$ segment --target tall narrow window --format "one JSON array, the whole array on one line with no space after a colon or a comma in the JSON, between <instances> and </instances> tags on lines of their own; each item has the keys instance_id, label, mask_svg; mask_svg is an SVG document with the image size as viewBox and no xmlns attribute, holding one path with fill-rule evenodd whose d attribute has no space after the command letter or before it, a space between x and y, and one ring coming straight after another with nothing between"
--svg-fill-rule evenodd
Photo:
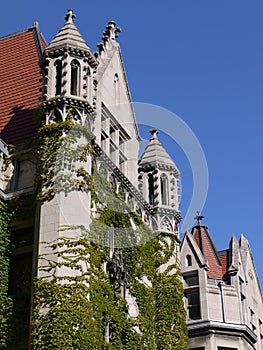
<instances>
[{"instance_id":1,"label":"tall narrow window","mask_svg":"<svg viewBox=\"0 0 263 350\"><path fill-rule=\"evenodd\" d=\"M154 205L154 185L153 176L154 175L150 174L148 176L148 181L149 197L149 203L152 205Z\"/></svg>"},{"instance_id":2,"label":"tall narrow window","mask_svg":"<svg viewBox=\"0 0 263 350\"><path fill-rule=\"evenodd\" d=\"M191 255L186 255L186 266L192 266L192 259Z\"/></svg>"},{"instance_id":3,"label":"tall narrow window","mask_svg":"<svg viewBox=\"0 0 263 350\"><path fill-rule=\"evenodd\" d=\"M188 314L188 319L191 320L196 320L201 318L200 307L199 291L194 291L192 292L187 292L186 294L186 298Z\"/></svg>"},{"instance_id":4,"label":"tall narrow window","mask_svg":"<svg viewBox=\"0 0 263 350\"><path fill-rule=\"evenodd\" d=\"M119 93L120 93L119 88L119 78L117 72L114 77L114 94L115 104L118 104L120 102L120 98Z\"/></svg>"},{"instance_id":5,"label":"tall narrow window","mask_svg":"<svg viewBox=\"0 0 263 350\"><path fill-rule=\"evenodd\" d=\"M71 84L70 91L71 95L79 95L79 82L80 66L79 62L77 60L73 60L71 63Z\"/></svg>"},{"instance_id":6,"label":"tall narrow window","mask_svg":"<svg viewBox=\"0 0 263 350\"><path fill-rule=\"evenodd\" d=\"M60 60L56 60L58 61L55 61L56 73L55 90L55 95L59 95L61 94L62 78L62 62Z\"/></svg>"},{"instance_id":7,"label":"tall narrow window","mask_svg":"<svg viewBox=\"0 0 263 350\"><path fill-rule=\"evenodd\" d=\"M162 174L160 179L161 185L161 201L162 205L168 205L168 179L166 175L164 174Z\"/></svg>"}]
</instances>

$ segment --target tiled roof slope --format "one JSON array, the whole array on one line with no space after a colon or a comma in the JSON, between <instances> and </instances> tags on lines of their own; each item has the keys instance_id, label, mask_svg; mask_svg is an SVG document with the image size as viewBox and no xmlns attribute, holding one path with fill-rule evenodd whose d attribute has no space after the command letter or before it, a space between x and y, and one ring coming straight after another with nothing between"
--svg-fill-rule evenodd
<instances>
[{"instance_id":1,"label":"tiled roof slope","mask_svg":"<svg viewBox=\"0 0 263 350\"><path fill-rule=\"evenodd\" d=\"M37 128L37 122L34 116L34 110L39 104L41 81L40 83L41 75L38 63L43 50L46 45L45 40L36 25L30 29L4 37L0 38L0 136L5 142L17 145L22 143L36 134Z\"/></svg>"},{"instance_id":2,"label":"tiled roof slope","mask_svg":"<svg viewBox=\"0 0 263 350\"><path fill-rule=\"evenodd\" d=\"M203 255L208 262L209 266L208 277L212 279L223 280L227 282L227 278L228 262L227 250L220 252L219 253L217 249L209 231L207 227L203 225L198 225L192 228L192 234L195 240Z\"/></svg>"}]
</instances>

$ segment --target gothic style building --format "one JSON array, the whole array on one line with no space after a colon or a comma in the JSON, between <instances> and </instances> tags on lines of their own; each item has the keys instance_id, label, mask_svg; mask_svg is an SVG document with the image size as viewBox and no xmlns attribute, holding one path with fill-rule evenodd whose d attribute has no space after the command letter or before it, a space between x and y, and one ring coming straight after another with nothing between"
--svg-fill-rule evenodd
<instances>
[{"instance_id":1,"label":"gothic style building","mask_svg":"<svg viewBox=\"0 0 263 350\"><path fill-rule=\"evenodd\" d=\"M14 301L15 313L19 314L19 324L15 325L16 340L14 349L25 349L28 343L30 306L33 300L32 278L36 276L45 277L47 273L43 270L47 257L60 264L49 245L63 237L74 238L79 237L83 228L87 231L92 223L100 216L110 199L114 202L111 215L118 219L123 218L136 230L141 221L149 229L166 235L165 248L170 246L171 252L167 261L162 259L158 274L173 274L169 266L178 262L178 225L180 220L178 187L179 171L159 140L157 130L152 130L152 136L141 158L138 158L140 138L129 89L120 47L116 39L120 30L113 21L108 23L103 34L103 41L98 46L98 51L93 53L74 23L75 16L70 9L65 17L66 22L48 46L35 22L30 29L1 38L1 80L4 92L1 104L0 134L1 138L1 172L0 193L2 200L7 201L17 195L21 196L19 209L10 225L13 246L12 253L9 292ZM123 295L127 299L129 317L138 318L139 310L135 297L125 285L127 281L126 272L130 268L124 266L120 249L135 244L136 236L131 243L117 224L112 233L113 222L106 229L109 235L98 243L110 247L110 260L104 267L113 282L118 276ZM41 140L48 145L42 155L40 172L36 159L36 147L40 153L44 145L37 145L32 141L42 127L46 127L46 137ZM57 147L56 139L51 138L52 130L63 125L66 129L60 135L65 140ZM36 184L48 197L35 200ZM143 288L150 289L152 284L145 274L141 281ZM56 277L69 273L67 268L56 266ZM107 179L113 192L109 194L109 188L103 188L103 178ZM10 161L11 144L17 146ZM104 334L111 343L110 328ZM74 187L67 187L70 183L69 177L73 177ZM77 143L73 145L75 139L74 132L78 132ZM85 151L80 158L76 156L80 150ZM91 175L93 179L92 191L89 182ZM57 158L49 163L53 153ZM45 160L50 165L44 170ZM176 247L172 243L173 239L177 241ZM136 219L129 213L136 213ZM138 327L137 335L142 333ZM117 275L116 269L122 270ZM121 199L116 202L116 196Z\"/></svg>"},{"instance_id":2,"label":"gothic style building","mask_svg":"<svg viewBox=\"0 0 263 350\"><path fill-rule=\"evenodd\" d=\"M233 235L229 244L229 249L218 251L207 226L202 223L203 216L197 215L198 224L186 233L181 244L181 269L183 277L187 312L187 320L189 339L189 349L208 350L230 350L263 349L263 306L261 289L248 240L242 234L239 240Z\"/></svg>"},{"instance_id":3,"label":"gothic style building","mask_svg":"<svg viewBox=\"0 0 263 350\"><path fill-rule=\"evenodd\" d=\"M134 212L147 227L155 232L161 232L164 237L163 245L174 249L167 260L158 267L158 272L172 275L177 272L170 267L176 264L179 257L179 247L171 244L173 237L179 242L180 203L179 186L180 171L159 140L157 130L151 130L152 135L142 155L138 158L140 138L119 43L117 39L120 28L112 21L108 23L103 34L103 41L98 46L98 52L93 52L74 24L75 15L70 9L65 17L66 23L51 42L47 44L36 23L30 29L0 38L1 67L0 142L0 198L5 202L17 195L21 195L19 210L10 225L12 244L12 253L9 292L14 301L14 307L20 316L15 332L18 340L11 349L26 349L28 345L29 323L33 294L32 280L34 276L43 277L43 261L37 257L52 254L47 244L66 236L78 236L80 227L89 228L93 219L98 217L108 199L93 200L103 192L100 174L105 177L115 193L125 204L125 212ZM197 226L190 232L186 232L181 245L181 265L185 290L185 304L188 314L189 349L225 349L262 349L261 340L263 333L262 324L263 320L262 295L248 242L243 236L239 242L233 237L228 250L219 253L206 226L202 224L199 216ZM58 148L56 143L49 145L51 156L53 147L57 155L51 179L47 169L41 174L36 163L36 145L32 142L40 126L53 126L68 122L72 126L67 138ZM114 272L111 268L120 257L120 250L127 242L114 240L110 225L107 245L110 249L110 260L105 269L114 279ZM122 293L128 304L128 315L136 319L139 312L138 304L130 289L123 286L126 275L122 270ZM36 172L41 179L42 190L49 196L48 200L35 201L36 185ZM89 140L92 144L92 151L74 161L78 151ZM69 170L62 161L70 159L74 181L79 185L68 188ZM99 177L93 195L83 179L88 180L90 174ZM70 146L75 139L75 126L91 132L79 136L73 152ZM146 275L142 277L142 284L147 287L152 286ZM56 275L63 276L66 268L57 268ZM104 337L110 342L110 326ZM23 205L24 196L32 200ZM13 153L10 144L15 145L17 149ZM61 227L69 227L67 231L61 231ZM136 226L130 217L131 226Z\"/></svg>"}]
</instances>

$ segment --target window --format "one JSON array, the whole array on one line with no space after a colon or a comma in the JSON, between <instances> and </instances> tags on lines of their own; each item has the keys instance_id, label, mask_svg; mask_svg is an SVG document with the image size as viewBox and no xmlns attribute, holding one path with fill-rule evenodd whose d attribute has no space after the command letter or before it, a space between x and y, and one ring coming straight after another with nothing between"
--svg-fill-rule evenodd
<instances>
[{"instance_id":1,"label":"window","mask_svg":"<svg viewBox=\"0 0 263 350\"><path fill-rule=\"evenodd\" d=\"M200 304L199 291L189 291L188 293L187 291L185 295L186 299L186 305L188 313L188 319L191 320L196 320L201 318L200 308Z\"/></svg>"},{"instance_id":2,"label":"window","mask_svg":"<svg viewBox=\"0 0 263 350\"><path fill-rule=\"evenodd\" d=\"M164 174L162 174L160 179L161 183L161 201L162 205L168 205L168 179L166 175Z\"/></svg>"},{"instance_id":3,"label":"window","mask_svg":"<svg viewBox=\"0 0 263 350\"><path fill-rule=\"evenodd\" d=\"M186 266L192 266L192 256L190 255L186 255Z\"/></svg>"},{"instance_id":4,"label":"window","mask_svg":"<svg viewBox=\"0 0 263 350\"><path fill-rule=\"evenodd\" d=\"M154 186L153 175L150 173L148 176L148 182L149 198L149 203L152 205L154 205Z\"/></svg>"},{"instance_id":5,"label":"window","mask_svg":"<svg viewBox=\"0 0 263 350\"><path fill-rule=\"evenodd\" d=\"M117 72L114 77L114 98L115 104L117 104L120 102L120 98L119 94L120 96L119 85L119 78Z\"/></svg>"},{"instance_id":6,"label":"window","mask_svg":"<svg viewBox=\"0 0 263 350\"><path fill-rule=\"evenodd\" d=\"M186 276L184 276L184 279L186 283L187 287L195 286L199 285L198 273L197 275L197 273L192 275Z\"/></svg>"},{"instance_id":7,"label":"window","mask_svg":"<svg viewBox=\"0 0 263 350\"><path fill-rule=\"evenodd\" d=\"M77 60L73 60L71 63L71 82L70 91L71 95L79 95L79 81L80 69L80 65L78 61Z\"/></svg>"},{"instance_id":8,"label":"window","mask_svg":"<svg viewBox=\"0 0 263 350\"><path fill-rule=\"evenodd\" d=\"M57 60L54 65L55 65L56 69L56 73L55 90L55 95L59 95L61 94L62 78L62 62L59 60Z\"/></svg>"},{"instance_id":9,"label":"window","mask_svg":"<svg viewBox=\"0 0 263 350\"><path fill-rule=\"evenodd\" d=\"M255 317L255 313L250 307L250 322L251 328L254 332L256 330L256 326L254 325L256 324L255 320L256 322Z\"/></svg>"}]
</instances>

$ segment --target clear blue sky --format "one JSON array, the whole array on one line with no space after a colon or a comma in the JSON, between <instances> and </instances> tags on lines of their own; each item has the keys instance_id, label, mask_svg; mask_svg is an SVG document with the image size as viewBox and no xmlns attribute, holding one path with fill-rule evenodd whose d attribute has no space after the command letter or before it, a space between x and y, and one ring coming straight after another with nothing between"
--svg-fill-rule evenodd
<instances>
[{"instance_id":1,"label":"clear blue sky","mask_svg":"<svg viewBox=\"0 0 263 350\"><path fill-rule=\"evenodd\" d=\"M33 0L15 1L10 0L1 5L1 36L30 27L34 21L39 21L41 30L49 43L64 23L64 16L68 8L73 8L77 15L76 24L92 49L96 50L96 44L101 41L101 35L108 20L115 20L123 30L119 37L132 95L134 101L155 104L168 109L180 116L192 129L200 141L207 159L209 171L209 190L206 204L203 210L204 222L209 228L219 249L227 248L231 236L234 232L238 238L242 232L249 240L251 245L260 279L263 285L263 266L262 262L263 232L261 225L263 193L263 163L262 159L263 141L263 106L262 102L263 84L263 4L262 0L245 1L241 0L227 0L213 1L209 0L121 1L117 0L113 1L61 0L41 2ZM182 211L184 215L191 197L192 185L191 172L186 160L177 148L164 138L163 140L181 171L183 188ZM149 138L143 129L142 136Z\"/></svg>"}]
</instances>

